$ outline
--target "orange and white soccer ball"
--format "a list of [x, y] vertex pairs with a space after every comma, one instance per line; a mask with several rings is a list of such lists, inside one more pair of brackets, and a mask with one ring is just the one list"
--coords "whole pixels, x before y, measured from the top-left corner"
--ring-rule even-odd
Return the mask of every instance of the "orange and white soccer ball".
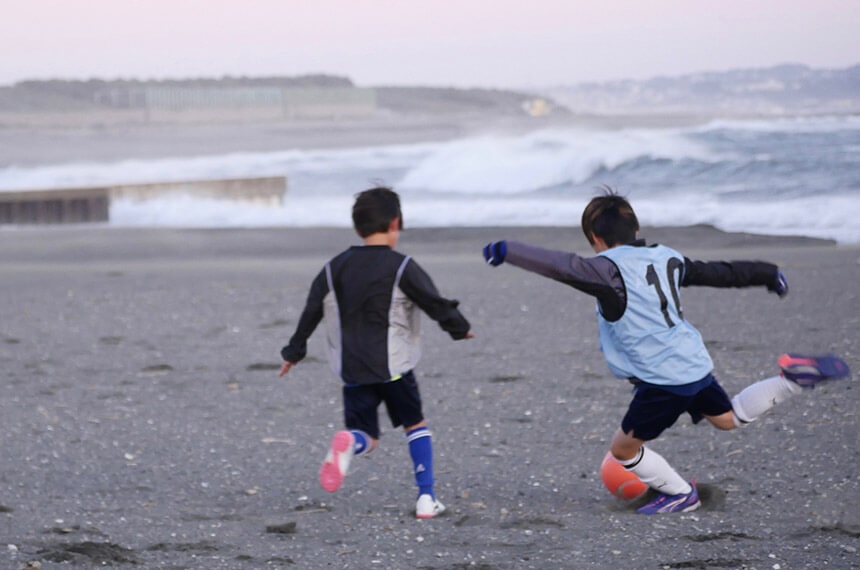
[[609, 491], [614, 495], [620, 498], [629, 500], [634, 499], [642, 495], [649, 488], [632, 472], [627, 470], [612, 456], [611, 452], [607, 452], [601, 464], [601, 477], [604, 484]]

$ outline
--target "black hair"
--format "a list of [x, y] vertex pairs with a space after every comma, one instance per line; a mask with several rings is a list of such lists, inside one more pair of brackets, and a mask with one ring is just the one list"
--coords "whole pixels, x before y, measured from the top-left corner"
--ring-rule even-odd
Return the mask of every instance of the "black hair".
[[364, 238], [375, 233], [386, 233], [393, 219], [400, 218], [399, 229], [403, 229], [403, 224], [399, 196], [390, 188], [383, 186], [378, 186], [358, 193], [352, 211], [352, 217], [354, 226], [359, 235]]
[[594, 236], [603, 240], [608, 247], [630, 243], [636, 239], [636, 233], [639, 229], [639, 223], [633, 208], [625, 198], [617, 193], [609, 186], [603, 186], [603, 195], [593, 198], [588, 204], [582, 214], [582, 229], [590, 243], [594, 245]]

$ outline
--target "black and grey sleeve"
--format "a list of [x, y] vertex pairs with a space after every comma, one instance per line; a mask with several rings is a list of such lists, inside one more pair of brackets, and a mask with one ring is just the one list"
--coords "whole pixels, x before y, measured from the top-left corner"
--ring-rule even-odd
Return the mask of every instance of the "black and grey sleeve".
[[400, 282], [400, 289], [423, 311], [431, 318], [438, 322], [441, 328], [450, 334], [453, 339], [458, 340], [465, 338], [470, 329], [470, 324], [458, 309], [459, 301], [442, 297], [429, 276], [414, 260], [410, 259], [404, 269]]
[[506, 262], [568, 285], [594, 297], [598, 300], [603, 316], [611, 321], [617, 320], [623, 314], [626, 307], [626, 292], [622, 276], [616, 265], [608, 258], [603, 256], [585, 257], [569, 252], [550, 250], [519, 242], [508, 241]]
[[757, 261], [715, 261], [709, 262], [692, 260], [684, 257], [684, 274], [681, 282], [681, 286], [706, 286], [727, 288], [736, 287], [764, 286], [772, 287], [777, 279], [778, 267], [772, 263]]
[[328, 286], [324, 269], [317, 276], [312, 283], [305, 306], [296, 329], [288, 344], [282, 348], [281, 355], [284, 361], [297, 363], [305, 357], [307, 350], [307, 341], [318, 325], [323, 316], [323, 301], [328, 291]]

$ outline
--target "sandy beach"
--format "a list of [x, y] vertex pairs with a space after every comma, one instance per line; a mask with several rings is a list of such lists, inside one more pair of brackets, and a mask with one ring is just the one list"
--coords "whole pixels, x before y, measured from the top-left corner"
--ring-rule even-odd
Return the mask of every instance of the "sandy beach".
[[[512, 267], [488, 268], [479, 253], [489, 239], [515, 239], [586, 254], [589, 249], [578, 228], [407, 229], [398, 249], [416, 257], [445, 295], [459, 299], [477, 338], [455, 343], [425, 317], [423, 358], [416, 371], [435, 445], [437, 492], [449, 511], [437, 519], [416, 521], [411, 466], [404, 438], [384, 420], [380, 450], [353, 463], [354, 476], [334, 495], [320, 489], [316, 475], [333, 431], [343, 425], [339, 386], [327, 368], [320, 331], [312, 339], [309, 356], [285, 379], [278, 379], [279, 350], [293, 332], [311, 280], [326, 260], [358, 239], [341, 229], [172, 230], [89, 227], [0, 230], [0, 359], [4, 380], [0, 386], [0, 568], [127, 568], [481, 568], [751, 569], [856, 568], [860, 559], [860, 487], [857, 470], [859, 425], [857, 380], [832, 384], [790, 400], [745, 429], [725, 433], [684, 419], [652, 445], [685, 475], [698, 480], [705, 508], [689, 514], [643, 517], [604, 490], [597, 471], [630, 397], [629, 385], [611, 377], [599, 351], [593, 301], [574, 290]], [[782, 265], [792, 288], [787, 299], [756, 290], [685, 289], [684, 315], [702, 331], [716, 364], [715, 374], [731, 395], [753, 381], [776, 373], [776, 357], [784, 351], [835, 352], [860, 369], [860, 248], [820, 240], [730, 234], [702, 226], [687, 228], [644, 228], [642, 236], [674, 247], [693, 259], [765, 259]]]

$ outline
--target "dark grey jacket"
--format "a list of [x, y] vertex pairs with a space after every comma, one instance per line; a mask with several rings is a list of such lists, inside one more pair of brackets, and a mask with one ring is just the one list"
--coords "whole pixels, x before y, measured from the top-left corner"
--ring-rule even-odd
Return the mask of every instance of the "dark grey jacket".
[[294, 334], [280, 354], [285, 361], [297, 362], [306, 356], [307, 340], [325, 315], [329, 361], [334, 373], [348, 385], [369, 384], [386, 382], [414, 368], [420, 356], [420, 308], [455, 339], [464, 339], [471, 326], [457, 308], [459, 303], [441, 296], [429, 276], [414, 260], [385, 246], [354, 246], [329, 261], [312, 283], [306, 305]]

